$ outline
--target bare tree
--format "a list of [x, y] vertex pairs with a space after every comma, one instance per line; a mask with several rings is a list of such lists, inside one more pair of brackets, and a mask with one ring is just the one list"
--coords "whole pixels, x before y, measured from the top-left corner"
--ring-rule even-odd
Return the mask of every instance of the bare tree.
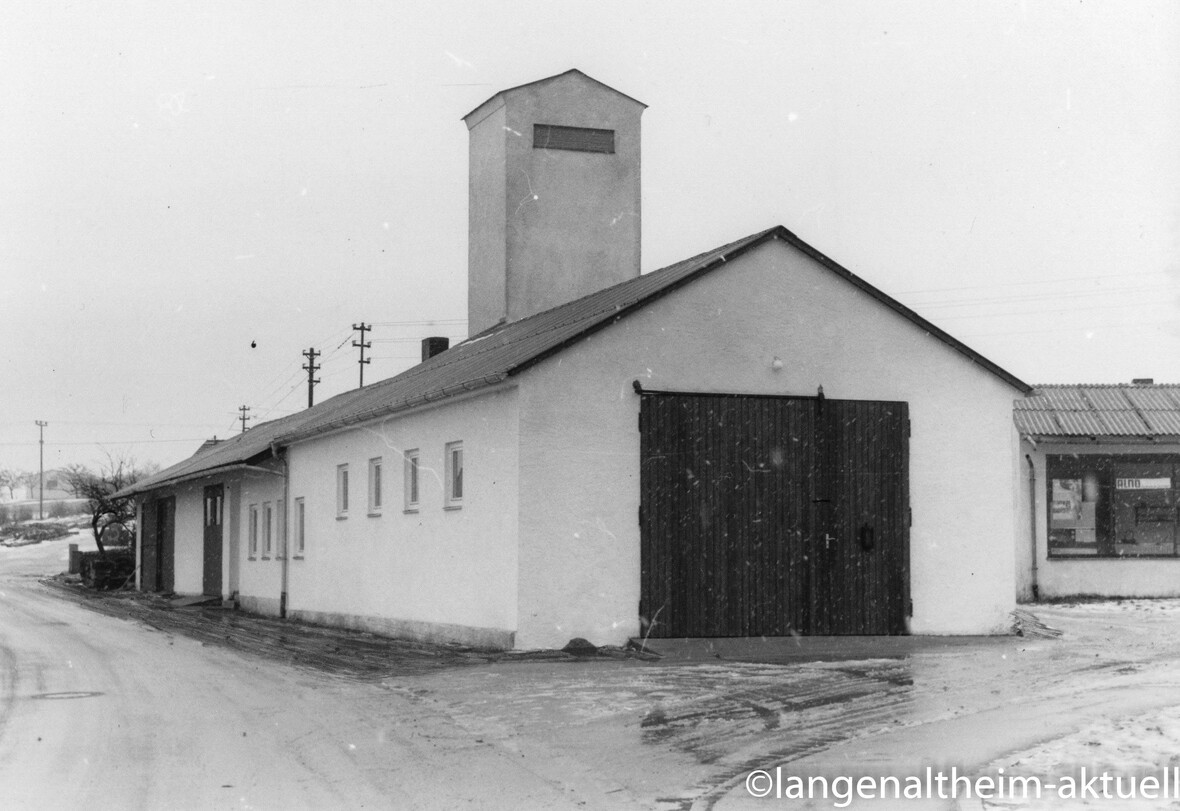
[[0, 470], [0, 487], [6, 488], [9, 492], [9, 498], [14, 500], [16, 487], [23, 484], [28, 474], [24, 472], [13, 469], [6, 468]]
[[73, 463], [59, 469], [66, 483], [66, 488], [69, 489], [76, 498], [85, 498], [85, 494], [78, 489], [79, 484], [87, 481], [95, 475], [89, 468], [82, 464], [77, 463]]
[[138, 465], [133, 458], [121, 455], [115, 456], [108, 453], [106, 464], [96, 473], [81, 465], [71, 465], [63, 471], [70, 488], [76, 496], [87, 499], [87, 507], [91, 517], [91, 527], [100, 555], [107, 554], [102, 540], [103, 531], [110, 525], [128, 523], [135, 518], [134, 499], [126, 497], [116, 497], [116, 493], [158, 470], [157, 464]]

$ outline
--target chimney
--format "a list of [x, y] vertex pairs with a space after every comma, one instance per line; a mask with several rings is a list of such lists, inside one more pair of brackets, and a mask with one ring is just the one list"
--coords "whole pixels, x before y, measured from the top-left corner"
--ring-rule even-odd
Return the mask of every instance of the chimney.
[[469, 129], [469, 257], [468, 332], [472, 336], [502, 321], [514, 321], [640, 275], [640, 118], [645, 105], [573, 69], [562, 74], [497, 93], [463, 118]]
[[1154, 378], [1136, 378], [1132, 380], [1132, 385], [1154, 385]]
[[449, 348], [449, 338], [437, 336], [422, 339], [421, 344], [421, 360], [425, 361], [445, 351]]

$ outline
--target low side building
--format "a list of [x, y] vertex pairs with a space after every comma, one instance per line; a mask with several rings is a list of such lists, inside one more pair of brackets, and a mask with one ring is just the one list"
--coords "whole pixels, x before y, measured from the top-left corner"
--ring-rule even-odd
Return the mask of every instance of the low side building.
[[1025, 467], [1022, 512], [1026, 525], [1017, 554], [1019, 595], [1022, 600], [1093, 595], [1099, 596], [1180, 597], [1180, 547], [1177, 542], [1177, 494], [1180, 489], [1180, 386], [1156, 384], [1146, 380], [1129, 385], [1038, 385], [1032, 396], [1016, 401], [1015, 420], [1021, 434]]

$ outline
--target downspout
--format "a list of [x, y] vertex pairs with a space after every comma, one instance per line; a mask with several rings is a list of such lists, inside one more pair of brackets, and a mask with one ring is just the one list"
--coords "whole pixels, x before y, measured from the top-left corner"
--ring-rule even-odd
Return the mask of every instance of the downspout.
[[288, 570], [290, 552], [288, 543], [290, 502], [289, 497], [289, 472], [287, 460], [285, 454], [280, 454], [277, 443], [272, 442], [270, 446], [272, 457], [281, 461], [283, 468], [283, 517], [282, 524], [283, 528], [281, 566], [281, 586], [279, 610], [279, 618], [285, 618], [287, 614]]
[[1037, 602], [1039, 598], [1038, 571], [1037, 536], [1037, 519], [1036, 498], [1037, 492], [1035, 468], [1031, 455], [1025, 454], [1029, 467], [1028, 477], [1029, 485], [1030, 535], [1031, 559], [1031, 589], [1033, 601]]

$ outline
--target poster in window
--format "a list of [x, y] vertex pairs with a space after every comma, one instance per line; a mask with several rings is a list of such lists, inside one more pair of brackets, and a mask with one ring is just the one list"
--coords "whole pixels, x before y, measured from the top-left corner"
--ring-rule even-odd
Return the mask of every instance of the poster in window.
[[1052, 479], [1051, 518], [1053, 527], [1068, 528], [1075, 527], [1082, 516], [1082, 479]]

